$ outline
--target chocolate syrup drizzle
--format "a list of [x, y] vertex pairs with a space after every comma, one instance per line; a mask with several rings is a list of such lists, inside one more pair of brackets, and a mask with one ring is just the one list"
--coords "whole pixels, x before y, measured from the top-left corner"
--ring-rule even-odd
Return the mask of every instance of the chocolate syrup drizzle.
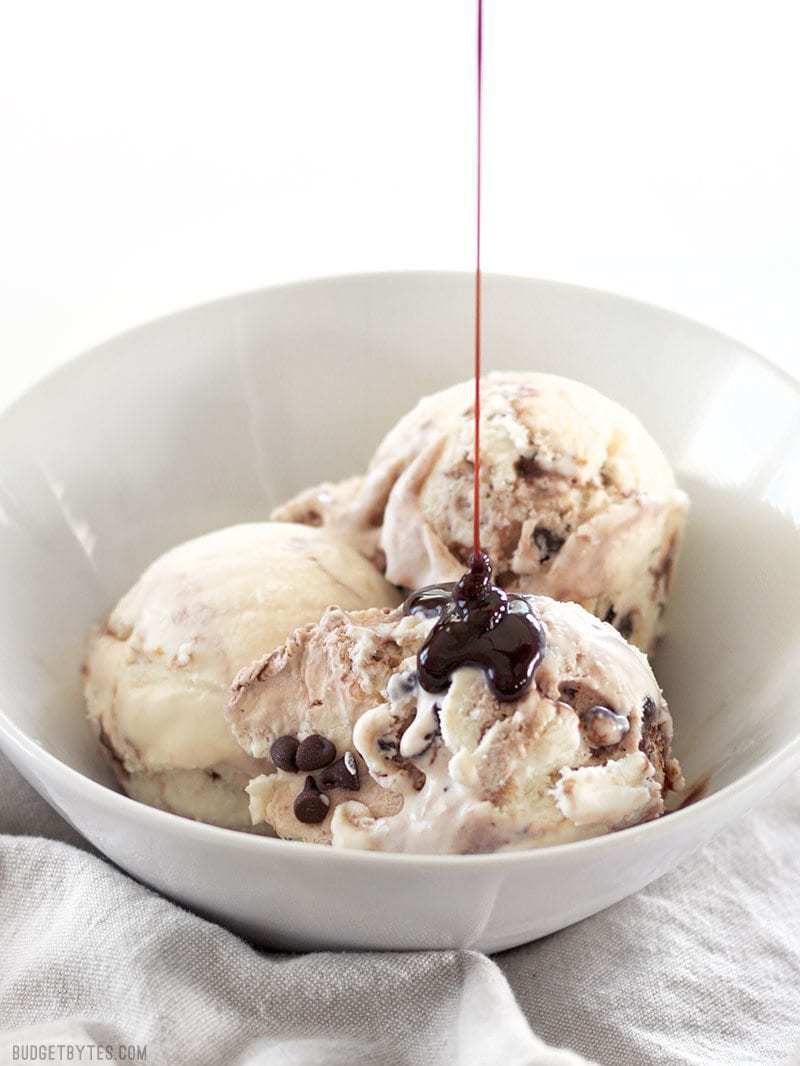
[[476, 80], [476, 227], [474, 301], [474, 446], [475, 452], [473, 474], [473, 550], [476, 556], [480, 553], [480, 440], [481, 400], [480, 389], [481, 371], [482, 309], [481, 234], [482, 228], [481, 221], [482, 133], [483, 8], [482, 0], [477, 0]]
[[475, 450], [473, 478], [473, 552], [469, 560], [469, 570], [458, 582], [428, 586], [411, 595], [404, 604], [406, 613], [439, 613], [440, 617], [418, 654], [418, 677], [422, 688], [431, 693], [442, 693], [449, 687], [453, 672], [463, 666], [477, 666], [484, 670], [490, 688], [498, 701], [518, 700], [529, 688], [544, 651], [544, 639], [541, 626], [526, 597], [507, 593], [492, 583], [492, 567], [488, 554], [482, 551], [480, 543], [480, 395], [481, 361], [481, 168], [483, 4], [477, 0], [476, 195], [476, 260], [474, 302], [474, 428]]
[[439, 614], [439, 618], [417, 655], [417, 673], [422, 688], [431, 693], [445, 692], [449, 687], [453, 672], [463, 666], [480, 666], [496, 698], [500, 700], [518, 699], [526, 693], [544, 653], [544, 633], [526, 597], [507, 593], [492, 582], [492, 563], [480, 543], [481, 291], [481, 144], [483, 69], [483, 1], [478, 0], [476, 148], [475, 339], [475, 464], [473, 476], [473, 552], [469, 557], [469, 569], [459, 582], [422, 587], [405, 601], [405, 614]]
[[492, 583], [492, 569], [488, 554], [481, 552], [470, 557], [468, 572], [456, 583], [428, 586], [414, 593], [405, 601], [406, 614], [440, 612], [440, 617], [418, 654], [417, 666], [420, 685], [428, 692], [439, 693], [448, 690], [453, 672], [464, 666], [477, 666], [485, 672], [489, 687], [498, 701], [518, 700], [529, 688], [544, 651], [544, 639], [541, 626], [528, 600], [523, 596], [508, 593]]

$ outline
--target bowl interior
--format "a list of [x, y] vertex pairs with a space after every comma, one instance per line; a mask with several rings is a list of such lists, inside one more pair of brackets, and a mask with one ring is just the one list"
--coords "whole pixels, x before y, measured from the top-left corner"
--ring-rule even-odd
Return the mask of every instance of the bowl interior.
[[[304, 485], [361, 471], [380, 437], [419, 396], [470, 376], [472, 279], [462, 274], [399, 274], [332, 279], [267, 290], [191, 310], [125, 334], [60, 370], [0, 418], [0, 710], [28, 736], [69, 765], [95, 779], [111, 783], [82, 717], [80, 666], [86, 635], [155, 556], [188, 537], [235, 522], [265, 519], [272, 506]], [[654, 663], [676, 719], [676, 749], [691, 783], [711, 774], [711, 790], [721, 788], [779, 751], [798, 736], [800, 539], [800, 391], [792, 381], [733, 341], [669, 313], [609, 295], [535, 280], [489, 277], [484, 284], [485, 350], [488, 368], [544, 370], [585, 380], [635, 411], [666, 450], [693, 502], [689, 530], [669, 617], [670, 631]]]

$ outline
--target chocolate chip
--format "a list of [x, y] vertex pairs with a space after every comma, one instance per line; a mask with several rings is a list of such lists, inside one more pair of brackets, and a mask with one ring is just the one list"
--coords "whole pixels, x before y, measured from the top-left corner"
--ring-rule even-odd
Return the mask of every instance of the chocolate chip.
[[619, 633], [628, 641], [633, 634], [635, 621], [633, 612], [632, 611], [625, 614], [617, 626]]
[[608, 747], [620, 743], [629, 729], [628, 719], [607, 706], [595, 705], [582, 713], [580, 717], [589, 744], [593, 747]]
[[653, 577], [656, 596], [666, 596], [671, 588], [674, 567], [678, 546], [678, 534], [673, 532], [662, 556], [655, 566], [649, 569]]
[[545, 562], [558, 553], [565, 542], [565, 538], [558, 535], [548, 528], [537, 526], [534, 531], [533, 540], [539, 552], [540, 562]]
[[293, 807], [295, 817], [300, 821], [306, 824], [318, 824], [324, 820], [330, 807], [330, 801], [328, 797], [321, 794], [312, 776], [309, 775], [306, 779], [303, 789], [295, 799]]
[[378, 738], [377, 743], [378, 749], [384, 752], [392, 752], [396, 753], [398, 749], [398, 745], [395, 740], [387, 738]]
[[613, 625], [616, 617], [616, 611], [613, 605], [610, 605], [607, 610], [603, 618], [603, 621]]
[[298, 772], [305, 772], [314, 771], [324, 767], [332, 762], [336, 754], [336, 748], [330, 740], [318, 734], [311, 734], [300, 743], [296, 753], [295, 760]]
[[279, 769], [289, 772], [297, 772], [296, 757], [299, 746], [297, 738], [291, 735], [282, 735], [275, 740], [270, 748], [270, 758], [274, 765]]
[[417, 689], [418, 683], [418, 679], [416, 671], [408, 670], [393, 675], [389, 680], [387, 687], [387, 695], [391, 703], [396, 703], [409, 696]]
[[546, 476], [548, 472], [537, 462], [535, 453], [531, 457], [521, 456], [515, 463], [515, 470], [524, 480], [533, 480], [542, 476]]
[[647, 757], [659, 773], [669, 774], [668, 765], [668, 743], [667, 735], [657, 722], [656, 704], [648, 697], [643, 702], [643, 711], [642, 734], [639, 748]]
[[325, 769], [320, 775], [320, 783], [324, 789], [341, 788], [355, 791], [360, 788], [358, 769], [353, 753], [348, 751], [344, 756]]

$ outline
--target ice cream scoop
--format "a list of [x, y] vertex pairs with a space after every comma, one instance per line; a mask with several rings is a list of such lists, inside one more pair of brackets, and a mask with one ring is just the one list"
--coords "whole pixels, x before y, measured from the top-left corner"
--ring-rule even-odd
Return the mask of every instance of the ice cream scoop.
[[[622, 634], [644, 650], [651, 650], [660, 633], [689, 504], [664, 454], [634, 415], [588, 386], [563, 378], [537, 373], [495, 373], [483, 378], [481, 432], [481, 543], [494, 561], [498, 584], [510, 591], [539, 594], [577, 603], [616, 626]], [[388, 581], [410, 589], [459, 578], [472, 548], [472, 484], [474, 459], [473, 384], [464, 383], [425, 398], [396, 425], [377, 449], [366, 475], [338, 484], [325, 484], [300, 494], [273, 514], [273, 519], [330, 527], [385, 571]]]
[[299, 525], [264, 523], [231, 527], [182, 544], [156, 560], [114, 608], [105, 626], [92, 635], [85, 664], [85, 689], [89, 718], [111, 756], [122, 786], [135, 799], [197, 819], [234, 828], [250, 828], [245, 785], [261, 767], [234, 741], [223, 717], [231, 682], [239, 670], [271, 648], [278, 647], [297, 626], [317, 620], [332, 603], [352, 609], [397, 604], [400, 597], [375, 568], [352, 548], [324, 532]]
[[[481, 665], [456, 667], [442, 692], [422, 687], [417, 658], [440, 617], [416, 597], [404, 608], [350, 612], [332, 607], [317, 623], [298, 629], [285, 644], [237, 675], [227, 713], [233, 733], [249, 758], [261, 762], [266, 771], [248, 784], [252, 821], [270, 825], [280, 837], [361, 849], [429, 853], [469, 853], [527, 848], [576, 840], [632, 825], [663, 813], [665, 793], [681, 784], [679, 767], [671, 754], [672, 720], [646, 657], [611, 627], [576, 604], [525, 595], [527, 612], [535, 618], [537, 659], [532, 683], [517, 700], [496, 693]], [[335, 748], [334, 762], [315, 776], [301, 772], [290, 762], [277, 771], [270, 753], [286, 737], [301, 742], [311, 734], [325, 736]]]

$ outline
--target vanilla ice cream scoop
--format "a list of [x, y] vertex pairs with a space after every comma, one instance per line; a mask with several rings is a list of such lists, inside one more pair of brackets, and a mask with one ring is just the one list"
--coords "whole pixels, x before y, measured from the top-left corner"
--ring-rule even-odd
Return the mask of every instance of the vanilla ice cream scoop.
[[[239, 673], [226, 716], [246, 755], [268, 769], [248, 785], [252, 821], [270, 825], [280, 837], [361, 849], [426, 853], [469, 853], [528, 848], [576, 840], [629, 826], [663, 813], [665, 792], [681, 785], [679, 768], [671, 754], [672, 721], [646, 657], [615, 630], [577, 605], [530, 595], [526, 599], [540, 626], [541, 654], [530, 688], [517, 701], [497, 700], [481, 670], [467, 665], [454, 671], [448, 690], [437, 695], [421, 688], [416, 657], [436, 621], [435, 616], [387, 609], [351, 613], [332, 607], [318, 623], [298, 629], [283, 646]], [[298, 744], [322, 736], [331, 743], [327, 763], [314, 774], [292, 762]]]
[[190, 817], [233, 828], [251, 827], [245, 785], [262, 768], [234, 740], [224, 718], [232, 678], [267, 649], [278, 647], [297, 626], [317, 620], [332, 603], [351, 609], [397, 604], [400, 596], [362, 555], [329, 534], [300, 525], [262, 523], [237, 526], [208, 534], [172, 549], [153, 563], [113, 610], [105, 626], [92, 635], [85, 665], [85, 689], [89, 718], [113, 760], [122, 787], [136, 799]]
[[[493, 373], [482, 380], [481, 457], [481, 546], [492, 556], [499, 585], [511, 591], [539, 594], [578, 603], [612, 624], [642, 649], [651, 650], [659, 634], [689, 504], [661, 450], [633, 414], [588, 386], [563, 378], [537, 373]], [[274, 512], [273, 519], [330, 527], [385, 571], [388, 581], [410, 589], [459, 577], [472, 547], [472, 489], [474, 458], [473, 387], [471, 381], [425, 398], [391, 430], [378, 449], [365, 476], [308, 490]]]

